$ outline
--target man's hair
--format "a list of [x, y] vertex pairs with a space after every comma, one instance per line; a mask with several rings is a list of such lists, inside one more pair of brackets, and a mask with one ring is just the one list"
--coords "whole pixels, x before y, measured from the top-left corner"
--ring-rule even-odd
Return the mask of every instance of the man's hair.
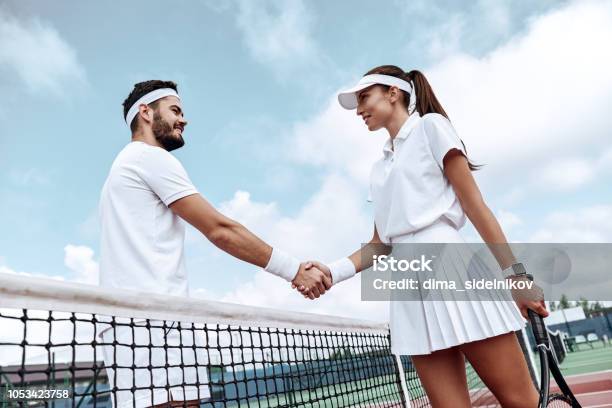
[[[143, 96], [155, 90], [163, 88], [169, 88], [178, 92], [177, 85], [174, 81], [149, 80], [135, 84], [133, 89], [123, 103], [123, 115], [125, 119], [129, 110], [135, 102], [139, 100]], [[138, 115], [129, 126], [133, 134], [138, 130]], [[157, 108], [158, 100], [148, 105], [155, 109]]]

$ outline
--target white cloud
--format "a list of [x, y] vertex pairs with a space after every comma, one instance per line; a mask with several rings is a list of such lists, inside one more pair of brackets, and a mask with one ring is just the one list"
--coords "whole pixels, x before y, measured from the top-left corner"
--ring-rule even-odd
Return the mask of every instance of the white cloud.
[[[526, 186], [522, 185], [518, 185], [513, 187], [507, 191], [503, 191], [498, 194], [500, 194], [498, 200], [499, 204], [505, 206], [514, 206], [521, 202], [525, 198], [527, 194], [527, 190]], [[476, 174], [476, 180], [479, 180], [480, 178], [478, 174]]]
[[479, 176], [483, 182], [493, 186], [503, 186], [504, 191], [512, 190], [526, 180], [538, 178], [542, 159], [550, 166], [555, 166], [557, 158], [580, 157], [580, 163], [574, 167], [581, 172], [566, 187], [578, 187], [592, 179], [592, 165], [587, 165], [598, 157], [602, 145], [606, 145], [612, 120], [606, 111], [612, 97], [612, 49], [607, 44], [607, 38], [612, 38], [612, 3], [588, 1], [576, 3], [532, 21], [528, 31], [515, 37], [510, 41], [482, 58], [476, 58], [460, 53], [451, 56], [428, 70], [426, 74], [468, 148], [468, 152], [475, 161], [488, 164]]
[[462, 51], [471, 55], [483, 55], [507, 40], [515, 33], [523, 31], [528, 22], [564, 2], [555, 0], [543, 2], [534, 2], [527, 0], [498, 0], [494, 1], [484, 0], [469, 2], [433, 2], [425, 0], [396, 0], [395, 2], [404, 21], [408, 54], [417, 55], [420, 60], [435, 61]]
[[497, 1], [490, 1], [482, 0], [477, 3], [483, 11], [483, 14], [487, 23], [487, 27], [497, 33], [505, 34], [509, 32], [511, 27], [511, 19], [510, 10], [512, 7], [512, 2], [505, 3]]
[[[64, 320], [54, 322], [50, 329], [49, 324], [43, 321], [28, 321], [27, 326], [27, 335], [26, 340], [31, 344], [44, 344], [50, 341], [56, 344], [67, 344], [73, 339], [73, 331], [77, 330], [75, 340], [81, 343], [91, 342], [94, 334], [93, 325], [87, 323], [79, 322], [74, 326], [68, 319], [70, 313], [53, 311], [53, 318]], [[92, 260], [93, 251], [87, 247], [69, 245], [65, 246], [65, 264], [77, 274], [72, 280], [81, 283], [90, 283], [97, 284], [98, 267], [96, 262]], [[24, 323], [19, 320], [0, 317], [0, 343], [13, 343], [18, 344], [23, 340]], [[6, 365], [21, 364], [21, 357], [22, 349], [18, 346], [2, 346], [0, 350], [0, 365]], [[0, 257], [0, 273], [19, 275], [26, 279], [41, 278], [66, 281], [65, 277], [17, 271], [4, 264], [4, 258]], [[32, 346], [25, 348], [25, 357], [27, 364], [41, 364], [47, 362], [49, 357], [47, 352], [41, 347]], [[72, 361], [73, 351], [71, 347], [59, 346], [52, 349], [56, 363]], [[93, 348], [80, 347], [75, 350], [76, 361], [93, 361]], [[28, 307], [28, 299], [24, 297], [22, 305], [28, 309], [28, 317], [33, 318], [45, 319], [49, 316], [46, 310], [33, 310]], [[0, 308], [0, 313], [4, 316], [13, 316], [20, 317], [24, 314], [21, 309]]]
[[452, 15], [435, 30], [428, 31], [429, 35], [427, 36], [429, 45], [427, 49], [428, 56], [433, 59], [439, 59], [445, 57], [454, 53], [461, 49], [461, 40], [465, 25], [465, 19], [458, 15]]
[[250, 193], [238, 190], [230, 201], [222, 203], [219, 208], [219, 211], [231, 218], [238, 220], [250, 229], [262, 233], [264, 236], [269, 235], [269, 227], [280, 218], [276, 203], [259, 203], [251, 201]]
[[503, 210], [499, 210], [496, 217], [501, 226], [503, 230], [511, 229], [513, 227], [523, 224], [522, 219], [516, 214], [509, 211]]
[[322, 57], [320, 49], [312, 37], [312, 27], [314, 16], [302, 0], [253, 2], [246, 0], [239, 0], [237, 4], [237, 25], [242, 33], [247, 47], [252, 56], [260, 63], [270, 67], [281, 77], [286, 77], [288, 73], [306, 64], [311, 67], [321, 61]]
[[[533, 20], [528, 30], [482, 58], [476, 58], [457, 52], [432, 67], [426, 73], [474, 160], [490, 164], [476, 176], [508, 203], [516, 204], [534, 189], [540, 190], [544, 184], [576, 189], [600, 175], [588, 163], [596, 162], [599, 169], [609, 165], [609, 152], [599, 153], [606, 142], [612, 122], [606, 110], [612, 95], [612, 51], [607, 45], [607, 38], [612, 38], [612, 8], [609, 2], [579, 2]], [[239, 193], [224, 207], [234, 216], [241, 219], [272, 242], [281, 242], [287, 250], [303, 257], [317, 256], [327, 261], [347, 254], [371, 233], [371, 218], [358, 203], [363, 201], [371, 164], [378, 156], [386, 135], [370, 134], [354, 114], [340, 109], [334, 96], [319, 114], [296, 125], [284, 148], [289, 149], [291, 160], [319, 167], [327, 172], [326, 183], [294, 218], [284, 217], [275, 203], [253, 203], [247, 194]], [[576, 213], [556, 213], [545, 219], [542, 228], [531, 235], [531, 240], [549, 242], [554, 238], [570, 242], [609, 240], [612, 230], [602, 218], [611, 219], [608, 207], [591, 207]], [[253, 281], [244, 283], [222, 297], [227, 301], [304, 310], [305, 305], [283, 282], [259, 270]], [[385, 307], [359, 301], [358, 281], [354, 280], [340, 286], [309, 307], [329, 313], [375, 318], [386, 315]], [[513, 212], [499, 211], [499, 219], [506, 228], [523, 225], [521, 218]], [[572, 166], [577, 172], [562, 184], [554, 169], [558, 164]], [[505, 21], [504, 10], [493, 10], [491, 19]], [[545, 157], [544, 167], [537, 165]]]
[[23, 271], [17, 271], [8, 266], [4, 264], [4, 260], [0, 258], [0, 273], [12, 274], [27, 277], [38, 277], [42, 278], [49, 279], [64, 281], [66, 279], [62, 276], [53, 276], [42, 274], [25, 272]]
[[[482, 58], [476, 58], [458, 52], [439, 62], [425, 72], [439, 98], [449, 114], [473, 161], [486, 164], [483, 170], [474, 174], [485, 189], [498, 193], [505, 204], [517, 204], [532, 191], [551, 190], [566, 192], [573, 191], [609, 173], [612, 152], [610, 148], [602, 154], [601, 147], [607, 146], [612, 119], [606, 112], [612, 96], [612, 48], [608, 47], [606, 38], [612, 38], [612, 7], [610, 2], [580, 2], [533, 20], [528, 30]], [[386, 133], [370, 134], [353, 112], [340, 109], [334, 95], [321, 112], [313, 118], [296, 124], [291, 138], [283, 148], [291, 152], [293, 160], [318, 166], [347, 174], [360, 183], [366, 185], [371, 163], [379, 156]], [[579, 85], [570, 78], [580, 78]]]
[[[238, 191], [230, 201], [222, 204], [219, 209], [225, 214], [239, 221], [268, 242], [285, 250], [301, 259], [313, 259], [328, 262], [349, 254], [371, 237], [373, 227], [371, 219], [365, 212], [363, 207], [365, 198], [352, 179], [336, 174], [329, 174], [321, 188], [306, 204], [295, 217], [285, 217], [279, 211], [276, 203], [262, 203], [252, 201], [248, 192]], [[347, 316], [380, 321], [387, 318], [387, 305], [379, 302], [361, 302], [359, 280], [357, 278], [333, 288], [331, 292], [314, 302], [303, 299], [288, 283], [260, 269], [255, 269], [252, 281], [238, 283], [234, 290], [220, 296], [216, 296], [205, 289], [192, 290], [193, 295], [236, 303]]]
[[361, 119], [357, 117], [355, 111], [348, 111], [340, 107], [337, 98], [333, 96], [322, 112], [308, 121], [296, 123], [290, 138], [284, 148], [295, 162], [323, 167], [331, 172], [342, 172], [363, 185], [368, 184], [370, 170], [372, 163], [382, 155], [382, 147], [387, 135], [383, 130], [373, 133], [368, 131]]
[[64, 248], [64, 265], [74, 272], [74, 276], [67, 278], [63, 276], [53, 276], [37, 273], [18, 271], [6, 265], [4, 261], [4, 258], [0, 257], [0, 273], [4, 273], [20, 275], [26, 277], [39, 277], [63, 281], [69, 280], [82, 283], [93, 284], [98, 284], [99, 266], [97, 262], [93, 259], [94, 251], [90, 248], [86, 246], [80, 246], [68, 244]]
[[[528, 30], [482, 58], [475, 58], [452, 49], [442, 51], [448, 57], [425, 72], [476, 162], [489, 163], [482, 173], [483, 182], [502, 187], [515, 202], [543, 183], [555, 184], [549, 179], [531, 185], [524, 180], [538, 179], [537, 174], [553, 173], [558, 158], [569, 158], [584, 168], [569, 185], [576, 189], [598, 176], [598, 172], [589, 170], [589, 162], [608, 163], [598, 151], [607, 140], [612, 121], [606, 110], [612, 95], [612, 51], [605, 41], [612, 36], [612, 12], [608, 2], [580, 2], [535, 20]], [[287, 217], [276, 203], [253, 201], [249, 193], [240, 191], [220, 207], [222, 211], [242, 222], [259, 235], [301, 258], [318, 258], [327, 261], [349, 254], [371, 235], [372, 222], [363, 205], [371, 163], [379, 156], [385, 134], [368, 132], [353, 111], [344, 111], [338, 105], [334, 96], [319, 114], [294, 126], [287, 146], [293, 160], [318, 167], [327, 172], [322, 187], [295, 216]], [[250, 51], [260, 63], [272, 66], [293, 67], [321, 54], [311, 36], [312, 17], [302, 2], [268, 3], [266, 7], [257, 7], [247, 2], [240, 2], [238, 20]], [[252, 281], [238, 284], [234, 290], [219, 296], [222, 300], [272, 307], [315, 311], [381, 320], [387, 311], [385, 303], [361, 303], [358, 278], [341, 284], [317, 302], [304, 301], [284, 282], [258, 269]], [[602, 219], [610, 221], [610, 209], [588, 208], [578, 213], [557, 213], [544, 220], [544, 225], [531, 236], [534, 241], [551, 241], [551, 237], [567, 237], [571, 240], [608, 240], [612, 230]], [[64, 262], [82, 281], [92, 281], [98, 269], [91, 248], [68, 245]], [[501, 211], [498, 216], [507, 227], [521, 224], [515, 213]], [[29, 28], [35, 33], [53, 30], [39, 27], [30, 22]], [[194, 295], [211, 296], [209, 291], [195, 289]], [[547, 165], [539, 168], [542, 157]], [[494, 18], [504, 20], [503, 13]]]
[[76, 274], [74, 280], [78, 282], [98, 285], [99, 267], [97, 262], [93, 259], [94, 251], [90, 248], [86, 246], [77, 246], [69, 244], [64, 247], [65, 256], [64, 261], [65, 265]]
[[1, 265], [0, 268], [0, 273], [16, 274], [29, 275], [29, 274], [21, 272], [21, 273], [14, 270], [4, 265]]
[[552, 189], [559, 190], [571, 191], [593, 180], [596, 174], [596, 170], [592, 162], [585, 159], [568, 158], [566, 159], [557, 159], [551, 163], [547, 163], [538, 175], [537, 182], [540, 186]]
[[276, 1], [254, 4], [248, 1], [239, 1], [237, 21], [239, 27], [243, 32], [248, 47], [255, 57], [262, 62], [267, 63], [283, 62], [294, 58], [303, 59], [312, 55], [316, 48], [310, 36], [310, 26], [312, 19], [310, 12], [305, 6], [304, 2], [300, 0], [291, 0], [282, 2]]
[[76, 84], [84, 84], [86, 80], [85, 70], [79, 62], [75, 51], [61, 36], [55, 28], [38, 19], [20, 20], [10, 14], [4, 9], [0, 7], [0, 68], [5, 68], [13, 75], [20, 78], [25, 84], [30, 92], [49, 91], [58, 95], [64, 95], [67, 83], [72, 87]]
[[309, 257], [333, 259], [359, 247], [360, 243], [369, 238], [372, 232], [372, 223], [362, 209], [366, 198], [350, 179], [336, 174], [330, 174], [324, 181], [321, 188], [305, 205], [295, 217], [285, 217], [280, 214], [275, 203], [260, 203], [251, 201], [249, 193], [237, 192], [231, 201], [221, 204], [220, 209], [223, 213], [239, 221], [259, 235], [273, 243], [278, 243], [286, 250], [301, 258]]
[[596, 242], [612, 242], [612, 205], [595, 205], [572, 211], [557, 211], [552, 213], [545, 217], [540, 228], [537, 228], [526, 242], [566, 242], [571, 243]]

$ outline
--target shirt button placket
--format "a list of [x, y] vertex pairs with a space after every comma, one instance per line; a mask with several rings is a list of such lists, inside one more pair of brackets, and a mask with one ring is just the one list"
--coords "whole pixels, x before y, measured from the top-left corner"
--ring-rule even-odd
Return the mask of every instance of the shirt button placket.
[[387, 161], [385, 168], [385, 175], [388, 176], [391, 170], [392, 165], [394, 160], [394, 155], [395, 154], [391, 153], [390, 157]]

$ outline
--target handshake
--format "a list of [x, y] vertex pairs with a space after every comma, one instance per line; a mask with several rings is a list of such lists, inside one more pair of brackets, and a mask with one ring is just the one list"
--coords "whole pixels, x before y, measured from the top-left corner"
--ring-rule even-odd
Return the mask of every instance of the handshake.
[[[305, 297], [311, 299], [318, 298], [331, 288], [332, 285], [355, 276], [357, 269], [355, 265], [348, 257], [340, 259], [327, 265], [316, 261], [301, 262], [297, 259], [276, 248], [273, 248], [269, 261], [264, 269], [268, 272], [278, 276], [292, 283], [292, 287], [297, 290]], [[295, 272], [297, 268], [297, 275]]]
[[318, 298], [333, 286], [331, 270], [328, 266], [316, 261], [301, 262], [298, 272], [292, 282], [292, 288], [297, 290], [306, 298], [313, 299]]

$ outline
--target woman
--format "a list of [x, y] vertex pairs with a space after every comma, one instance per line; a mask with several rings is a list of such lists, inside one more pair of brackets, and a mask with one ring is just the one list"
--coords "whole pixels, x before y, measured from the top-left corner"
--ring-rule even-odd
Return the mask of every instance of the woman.
[[[312, 265], [331, 273], [334, 285], [373, 265], [369, 253], [380, 253], [381, 244], [391, 245], [399, 243], [466, 243], [458, 232], [468, 217], [491, 250], [503, 270], [518, 268], [499, 224], [483, 200], [471, 172], [479, 167], [468, 161], [465, 147], [457, 135], [424, 75], [417, 70], [406, 73], [396, 66], [382, 66], [369, 70], [356, 86], [339, 94], [339, 102], [345, 109], [355, 109], [371, 132], [385, 127], [390, 136], [383, 149], [384, 156], [372, 166], [370, 192], [375, 210], [375, 223], [373, 236], [368, 245], [350, 255], [326, 266], [313, 260]], [[532, 292], [529, 298], [513, 294], [517, 307], [506, 301], [391, 301], [391, 341], [393, 354], [410, 356], [433, 407], [470, 407], [464, 359], [468, 360], [488, 387], [504, 407], [537, 407], [538, 394], [531, 380], [523, 354], [514, 332], [525, 326], [520, 314], [527, 319], [527, 309], [532, 309], [544, 316], [548, 315], [541, 294]], [[313, 298], [312, 292], [303, 286], [298, 288], [304, 295]], [[527, 279], [513, 274], [512, 279]], [[415, 109], [410, 111], [413, 101]]]

